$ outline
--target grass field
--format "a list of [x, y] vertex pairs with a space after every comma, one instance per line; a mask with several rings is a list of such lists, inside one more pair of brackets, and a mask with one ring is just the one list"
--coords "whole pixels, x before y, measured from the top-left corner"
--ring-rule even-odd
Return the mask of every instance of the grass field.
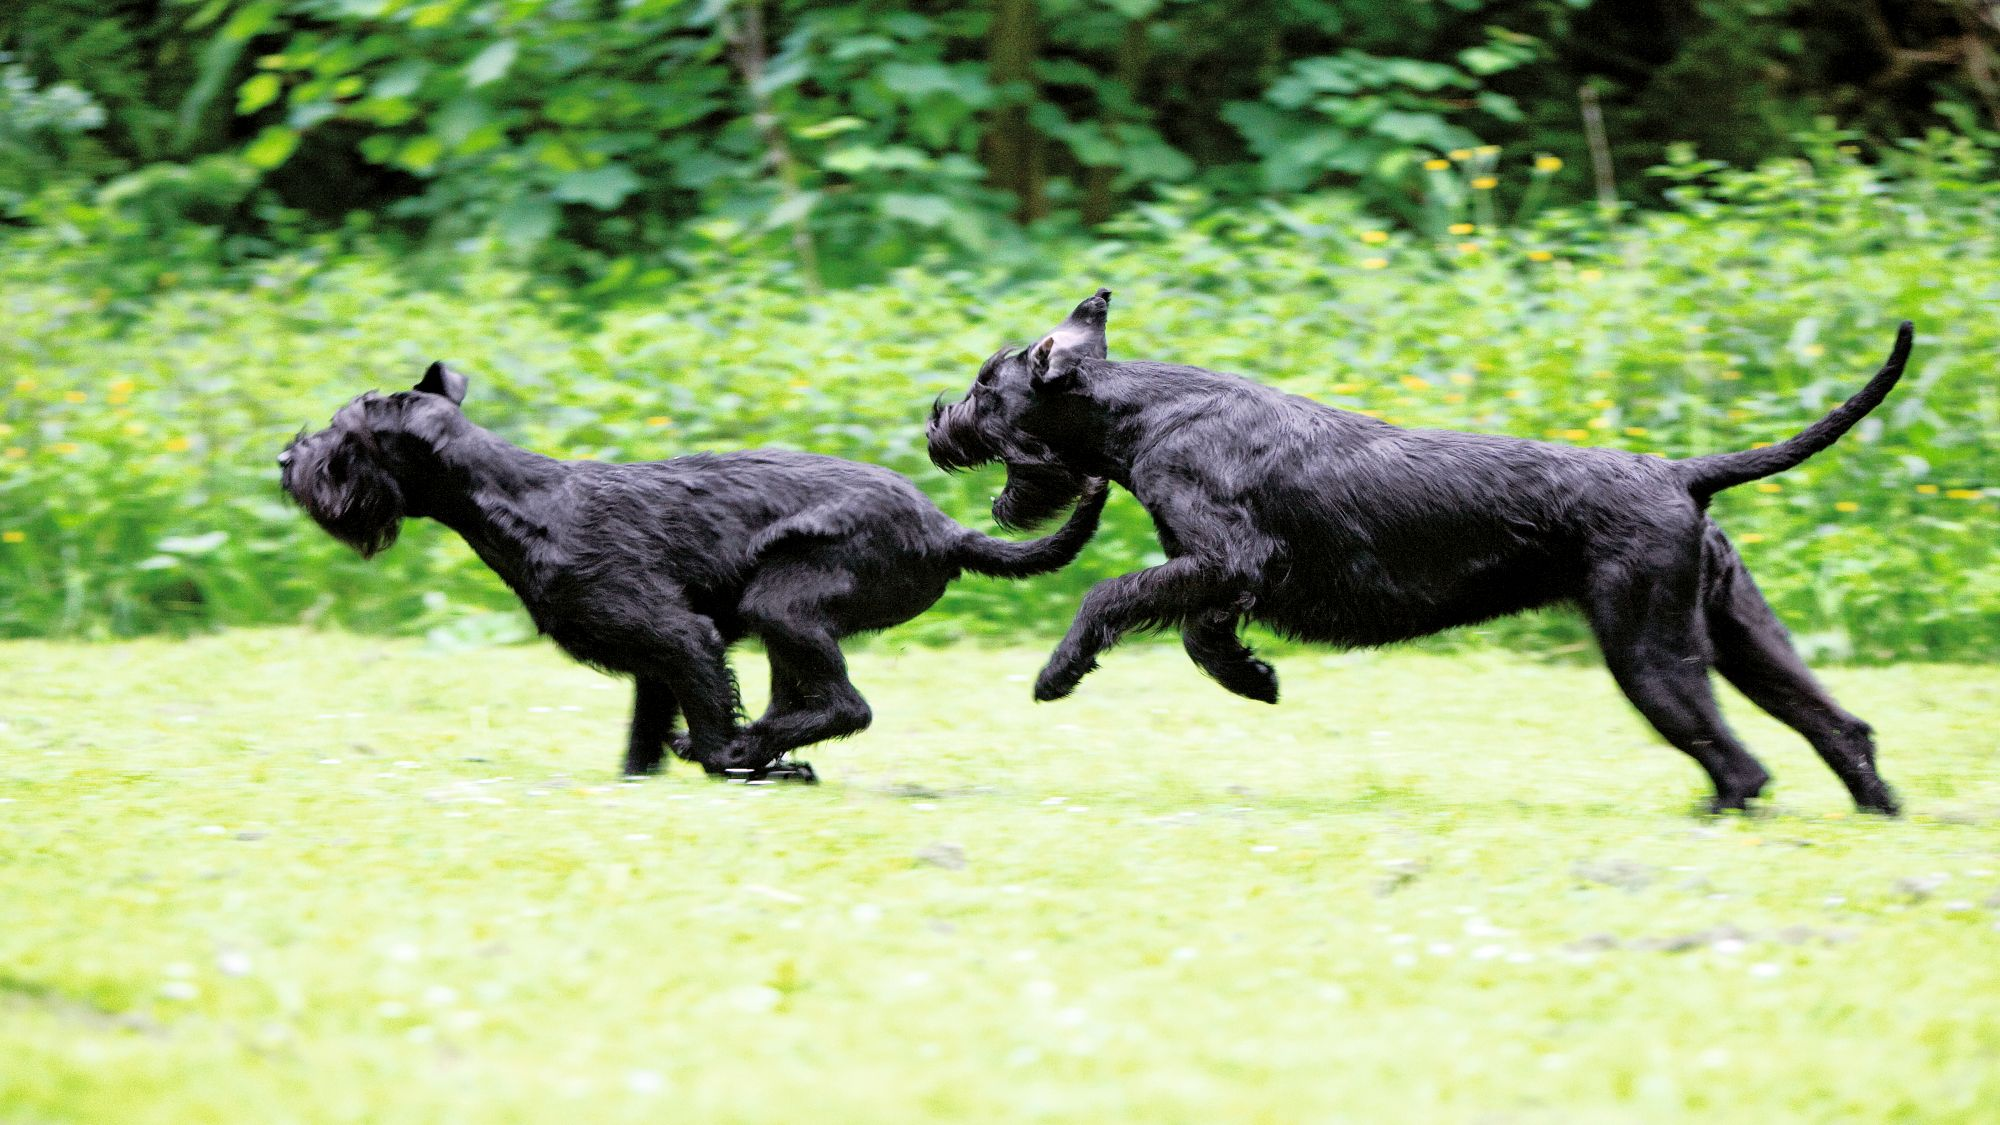
[[[1859, 817], [1805, 744], [1731, 698], [1733, 715], [1779, 780], [1767, 808], [1750, 817], [1695, 818], [1699, 772], [1639, 725], [1598, 669], [1487, 656], [1293, 654], [1278, 660], [1287, 700], [1276, 710], [1237, 700], [1203, 681], [1174, 648], [1121, 649], [1069, 702], [1026, 702], [1040, 650], [870, 648], [853, 661], [878, 722], [865, 736], [811, 753], [822, 787], [732, 787], [686, 770], [634, 785], [616, 778], [626, 689], [537, 646], [448, 653], [404, 641], [274, 630], [177, 643], [0, 645], [0, 1120], [35, 1121], [1553, 1121], [1992, 1120], [2000, 1108], [2000, 670], [1934, 666], [1829, 672], [1840, 697], [1881, 730], [1883, 767], [1912, 812], [1901, 822]], [[762, 661], [740, 661], [754, 697]]]

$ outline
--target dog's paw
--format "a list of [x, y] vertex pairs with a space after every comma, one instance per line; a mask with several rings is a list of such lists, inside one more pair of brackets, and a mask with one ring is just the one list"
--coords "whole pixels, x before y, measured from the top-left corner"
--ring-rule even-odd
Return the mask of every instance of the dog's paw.
[[1239, 663], [1211, 670], [1219, 684], [1236, 695], [1269, 704], [1277, 704], [1279, 697], [1278, 679], [1274, 668], [1262, 660], [1250, 659]]
[[1038, 702], [1051, 702], [1065, 697], [1072, 693], [1086, 674], [1096, 666], [1094, 661], [1075, 661], [1053, 660], [1038, 676], [1034, 690], [1034, 699]]
[[1900, 802], [1893, 790], [1887, 785], [1878, 781], [1857, 796], [1856, 803], [1858, 811], [1890, 817], [1899, 817], [1902, 811]]
[[639, 778], [657, 775], [663, 771], [663, 760], [657, 755], [642, 758], [628, 755], [623, 764], [622, 775], [629, 778]]

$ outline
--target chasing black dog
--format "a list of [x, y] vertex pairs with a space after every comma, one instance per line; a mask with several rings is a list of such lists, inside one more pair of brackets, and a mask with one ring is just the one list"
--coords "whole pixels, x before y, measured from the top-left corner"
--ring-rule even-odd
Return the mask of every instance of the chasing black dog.
[[[987, 537], [952, 522], [904, 477], [879, 467], [804, 453], [771, 450], [692, 455], [634, 465], [557, 460], [518, 448], [469, 421], [460, 409], [468, 381], [442, 364], [433, 364], [412, 391], [362, 395], [340, 408], [325, 431], [300, 434], [278, 458], [284, 490], [327, 532], [369, 557], [393, 543], [403, 518], [430, 517], [457, 531], [522, 600], [538, 627], [575, 659], [637, 679], [624, 769], [632, 775], [658, 770], [666, 746], [710, 770], [743, 776], [814, 780], [808, 764], [780, 759], [794, 748], [858, 732], [871, 722], [870, 708], [848, 679], [839, 639], [900, 624], [930, 608], [962, 570], [1011, 578], [1051, 572], [1069, 563], [1095, 533], [1105, 496], [1101, 481], [1075, 489], [1076, 509], [1058, 533], [1021, 543]], [[762, 718], [745, 726], [725, 650], [747, 634], [763, 640], [771, 666], [770, 704]], [[677, 711], [687, 719], [685, 738], [673, 731]]]
[[1793, 438], [1766, 448], [1673, 461], [1608, 449], [1566, 447], [1500, 436], [1405, 429], [1224, 374], [1182, 365], [1108, 361], [1105, 328], [1110, 292], [1102, 289], [1034, 345], [994, 353], [962, 402], [934, 406], [927, 431], [932, 461], [949, 470], [1002, 462], [1010, 473], [1005, 512], [1018, 522], [1050, 515], [1100, 477], [1128, 488], [1152, 516], [1168, 561], [1094, 586], [1034, 687], [1038, 701], [1065, 697], [1096, 664], [1097, 655], [1130, 630], [1178, 627], [1191, 659], [1231, 692], [1275, 703], [1276, 675], [1238, 640], [1238, 621], [1248, 618], [1297, 639], [1351, 646], [1381, 645], [1558, 602], [1582, 608], [1619, 687], [1667, 741], [1696, 759], [1715, 785], [1714, 808], [1741, 808], [1770, 778], [1721, 720], [1707, 673], [1712, 666], [1761, 707], [1805, 736], [1865, 810], [1894, 814], [1897, 800], [1877, 773], [1871, 727], [1839, 706], [1811, 676], [1726, 536], [1705, 512], [1716, 492], [1790, 469], [1831, 444], [1883, 400], [1901, 375], [1912, 344], [1912, 325], [1903, 323], [1888, 361], [1859, 393]]

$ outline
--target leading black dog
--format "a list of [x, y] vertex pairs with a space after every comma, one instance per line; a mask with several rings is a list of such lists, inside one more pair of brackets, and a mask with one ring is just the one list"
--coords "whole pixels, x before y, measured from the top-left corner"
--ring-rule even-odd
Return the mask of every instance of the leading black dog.
[[1888, 362], [1859, 393], [1793, 438], [1766, 448], [1673, 461], [1608, 449], [1566, 447], [1508, 437], [1405, 429], [1224, 374], [1189, 366], [1107, 360], [1105, 325], [1110, 293], [1102, 289], [1035, 345], [993, 354], [963, 401], [935, 406], [927, 430], [932, 461], [949, 470], [1002, 461], [1010, 473], [1004, 514], [1019, 522], [1050, 515], [1094, 478], [1110, 478], [1130, 490], [1154, 518], [1167, 562], [1093, 587], [1034, 688], [1038, 701], [1067, 696], [1107, 647], [1131, 630], [1178, 626], [1191, 659], [1232, 692], [1275, 703], [1276, 675], [1237, 639], [1238, 622], [1247, 617], [1295, 638], [1348, 646], [1382, 645], [1549, 604], [1571, 602], [1586, 614], [1617, 684], [1655, 729], [1707, 770], [1718, 808], [1741, 808], [1770, 778], [1722, 721], [1707, 676], [1712, 666], [1760, 706], [1807, 737], [1863, 809], [1894, 814], [1897, 800], [1877, 773], [1870, 726], [1840, 707], [1811, 676], [1724, 533], [1705, 513], [1714, 493], [1792, 468], [1831, 444], [1885, 398], [1903, 372], [1913, 333], [1904, 322]]
[[[714, 771], [812, 780], [808, 765], [778, 760], [794, 748], [860, 731], [871, 721], [870, 709], [848, 679], [839, 643], [844, 636], [898, 625], [929, 609], [961, 570], [1014, 578], [1054, 571], [1072, 560], [1095, 532], [1105, 496], [1101, 481], [1081, 487], [1069, 521], [1051, 537], [1020, 543], [986, 537], [951, 521], [906, 479], [887, 469], [823, 456], [773, 450], [691, 455], [635, 465], [557, 460], [518, 448], [469, 421], [460, 410], [468, 380], [435, 363], [411, 392], [361, 395], [338, 410], [327, 430], [299, 435], [278, 458], [284, 490], [323, 528], [367, 557], [393, 543], [402, 518], [431, 517], [457, 531], [522, 600], [540, 630], [578, 660], [637, 679], [624, 769], [634, 775], [658, 770], [667, 746]], [[771, 665], [770, 705], [760, 720], [744, 725], [725, 650], [746, 634], [762, 639]], [[673, 733], [677, 711], [687, 719], [685, 739]]]

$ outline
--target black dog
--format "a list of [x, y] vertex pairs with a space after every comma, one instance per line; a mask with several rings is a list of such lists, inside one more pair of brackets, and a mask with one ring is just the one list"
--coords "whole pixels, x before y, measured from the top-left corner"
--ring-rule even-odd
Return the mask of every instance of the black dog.
[[[470, 422], [459, 409], [468, 385], [463, 376], [435, 363], [412, 392], [361, 395], [337, 411], [328, 430], [298, 436], [278, 459], [284, 489], [329, 533], [369, 557], [391, 544], [404, 517], [430, 517], [457, 531], [521, 598], [539, 628], [577, 660], [637, 678], [625, 771], [635, 775], [659, 769], [665, 745], [717, 772], [813, 779], [806, 763], [778, 761], [796, 747], [857, 732], [870, 723], [871, 711], [847, 677], [839, 639], [900, 624], [929, 609], [961, 571], [1016, 578], [1053, 571], [1070, 562], [1095, 533], [1105, 496], [1101, 481], [1078, 490], [1076, 511], [1055, 535], [1022, 544], [990, 538], [953, 523], [904, 477], [883, 468], [821, 456], [775, 450], [695, 455], [639, 464], [560, 461], [523, 450]], [[745, 727], [725, 649], [746, 634], [762, 639], [771, 665], [771, 704], [761, 719]], [[687, 718], [686, 738], [673, 734], [677, 710]]]
[[1198, 367], [1106, 360], [1107, 291], [1101, 290], [1034, 346], [995, 353], [963, 402], [934, 407], [927, 432], [932, 461], [949, 470], [1002, 461], [1009, 469], [1009, 514], [1045, 517], [1080, 492], [1086, 478], [1106, 477], [1128, 488], [1153, 516], [1168, 562], [1094, 587], [1034, 688], [1038, 701], [1066, 696], [1095, 665], [1097, 655], [1130, 630], [1178, 626], [1191, 659], [1231, 691], [1270, 703], [1278, 697], [1274, 673], [1237, 640], [1238, 620], [1253, 619], [1294, 638], [1350, 646], [1382, 645], [1561, 601], [1581, 607], [1623, 692], [1666, 739], [1698, 761], [1714, 783], [1716, 808], [1737, 808], [1760, 793], [1769, 776], [1722, 722], [1707, 675], [1711, 665], [1761, 707], [1806, 736], [1864, 809], [1893, 814], [1897, 801], [1877, 774], [1870, 726], [1838, 706], [1810, 675], [1725, 535], [1704, 512], [1715, 492], [1790, 469], [1831, 444], [1883, 399], [1903, 372], [1913, 331], [1905, 322], [1888, 362], [1861, 392], [1795, 437], [1771, 447], [1681, 460], [1451, 431], [1412, 431]]

